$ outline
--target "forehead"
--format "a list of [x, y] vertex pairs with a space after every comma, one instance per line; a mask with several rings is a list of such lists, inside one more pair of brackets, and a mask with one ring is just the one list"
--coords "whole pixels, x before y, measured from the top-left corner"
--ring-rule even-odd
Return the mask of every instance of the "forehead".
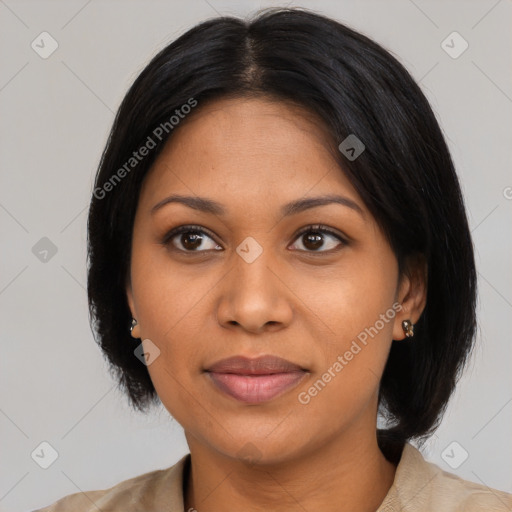
[[260, 98], [239, 98], [218, 100], [196, 110], [182, 121], [172, 134], [144, 182], [141, 201], [156, 201], [169, 192], [214, 196], [225, 199], [226, 204], [236, 197], [258, 201], [279, 197], [284, 201], [311, 194], [340, 192], [351, 195], [355, 199], [357, 195], [332, 153], [333, 141], [321, 119], [313, 113], [289, 103]]

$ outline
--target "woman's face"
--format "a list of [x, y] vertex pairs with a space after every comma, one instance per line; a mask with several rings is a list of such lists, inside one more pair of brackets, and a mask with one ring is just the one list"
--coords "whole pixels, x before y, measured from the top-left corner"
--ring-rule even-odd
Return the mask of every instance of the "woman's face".
[[[407, 279], [399, 283], [396, 257], [367, 209], [324, 145], [327, 134], [310, 116], [286, 104], [259, 99], [223, 99], [196, 111], [178, 127], [143, 183], [137, 210], [132, 241], [131, 283], [126, 290], [131, 310], [138, 323], [134, 334], [142, 339], [145, 351], [153, 354], [148, 370], [163, 405], [183, 427], [190, 443], [198, 443], [230, 457], [261, 459], [269, 462], [289, 459], [315, 449], [341, 436], [352, 441], [375, 436], [378, 386], [393, 339], [404, 339], [400, 321], [412, 315], [398, 309], [407, 291]], [[213, 368], [213, 364], [236, 355], [251, 359], [266, 355], [275, 356], [292, 363], [287, 369], [278, 365], [230, 365]], [[289, 203], [330, 195], [342, 197], [341, 201], [313, 207], [284, 208]], [[172, 194], [194, 198], [196, 209], [175, 201], [151, 209]], [[167, 237], [171, 229], [192, 225], [187, 232]], [[219, 203], [214, 213], [198, 208], [208, 202]], [[318, 232], [319, 223], [334, 233]]]

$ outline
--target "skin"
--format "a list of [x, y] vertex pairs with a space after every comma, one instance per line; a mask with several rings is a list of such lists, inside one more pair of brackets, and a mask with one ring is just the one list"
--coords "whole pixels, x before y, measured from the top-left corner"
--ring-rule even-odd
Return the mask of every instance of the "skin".
[[[143, 183], [134, 224], [130, 278], [126, 290], [131, 313], [138, 323], [131, 335], [157, 345], [161, 354], [147, 367], [160, 399], [171, 415], [183, 426], [191, 455], [191, 472], [185, 488], [185, 511], [194, 506], [199, 512], [238, 511], [376, 511], [393, 483], [396, 467], [384, 457], [377, 444], [376, 432], [378, 387], [393, 339], [403, 340], [402, 319], [417, 322], [426, 303], [425, 268], [410, 265], [408, 275], [399, 276], [396, 257], [377, 224], [327, 148], [328, 135], [318, 119], [292, 104], [260, 98], [221, 99], [197, 109], [180, 123]], [[202, 369], [221, 359], [237, 355], [253, 357], [267, 354], [278, 355], [310, 371], [296, 387], [263, 404], [245, 404], [224, 394], [214, 387]], [[350, 347], [352, 341], [397, 302], [403, 307], [308, 404], [299, 403], [298, 394], [308, 390]], [[285, 218], [280, 214], [280, 206], [292, 200], [335, 193], [357, 202], [363, 214], [340, 204], [323, 205]], [[174, 202], [151, 214], [151, 208], [172, 193], [212, 198], [226, 207], [226, 216], [204, 213]], [[173, 227], [195, 224], [212, 231], [214, 238], [205, 233], [194, 254], [190, 236], [179, 234], [165, 245], [162, 240]], [[323, 243], [316, 251], [304, 235], [296, 236], [299, 230], [312, 224], [324, 224], [348, 239], [345, 244], [331, 235], [320, 233]], [[235, 249], [248, 237], [254, 238], [264, 251], [250, 264]]]

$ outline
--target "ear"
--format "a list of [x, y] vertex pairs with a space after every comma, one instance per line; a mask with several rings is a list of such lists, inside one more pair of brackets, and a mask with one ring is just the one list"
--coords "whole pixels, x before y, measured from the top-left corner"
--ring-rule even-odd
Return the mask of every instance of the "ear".
[[[126, 286], [126, 293], [128, 305], [131, 312], [132, 318], [139, 319], [136, 312], [135, 303], [133, 297], [133, 293], [130, 279], [128, 279]], [[131, 336], [135, 338], [140, 338], [140, 327], [138, 323], [131, 332]]]
[[422, 254], [411, 255], [406, 262], [405, 268], [399, 281], [396, 299], [403, 308], [397, 312], [394, 320], [393, 331], [393, 340], [401, 340], [405, 338], [405, 334], [402, 325], [402, 320], [410, 320], [414, 325], [418, 321], [426, 305], [427, 295], [428, 267], [425, 258]]

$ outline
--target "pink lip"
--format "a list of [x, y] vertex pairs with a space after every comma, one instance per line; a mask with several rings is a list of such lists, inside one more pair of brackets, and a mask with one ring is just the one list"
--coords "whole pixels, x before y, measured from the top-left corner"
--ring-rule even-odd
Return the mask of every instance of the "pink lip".
[[222, 360], [209, 367], [206, 371], [211, 380], [219, 390], [240, 401], [254, 404], [268, 401], [282, 394], [287, 390], [297, 385], [306, 375], [306, 370], [295, 364], [281, 358], [273, 356], [264, 356], [253, 359], [240, 356]]
[[242, 375], [230, 373], [219, 373], [209, 372], [208, 374], [215, 385], [222, 391], [236, 399], [248, 403], [261, 403], [272, 399], [283, 393], [288, 389], [296, 385], [306, 374], [304, 371], [277, 374], [261, 375]]

